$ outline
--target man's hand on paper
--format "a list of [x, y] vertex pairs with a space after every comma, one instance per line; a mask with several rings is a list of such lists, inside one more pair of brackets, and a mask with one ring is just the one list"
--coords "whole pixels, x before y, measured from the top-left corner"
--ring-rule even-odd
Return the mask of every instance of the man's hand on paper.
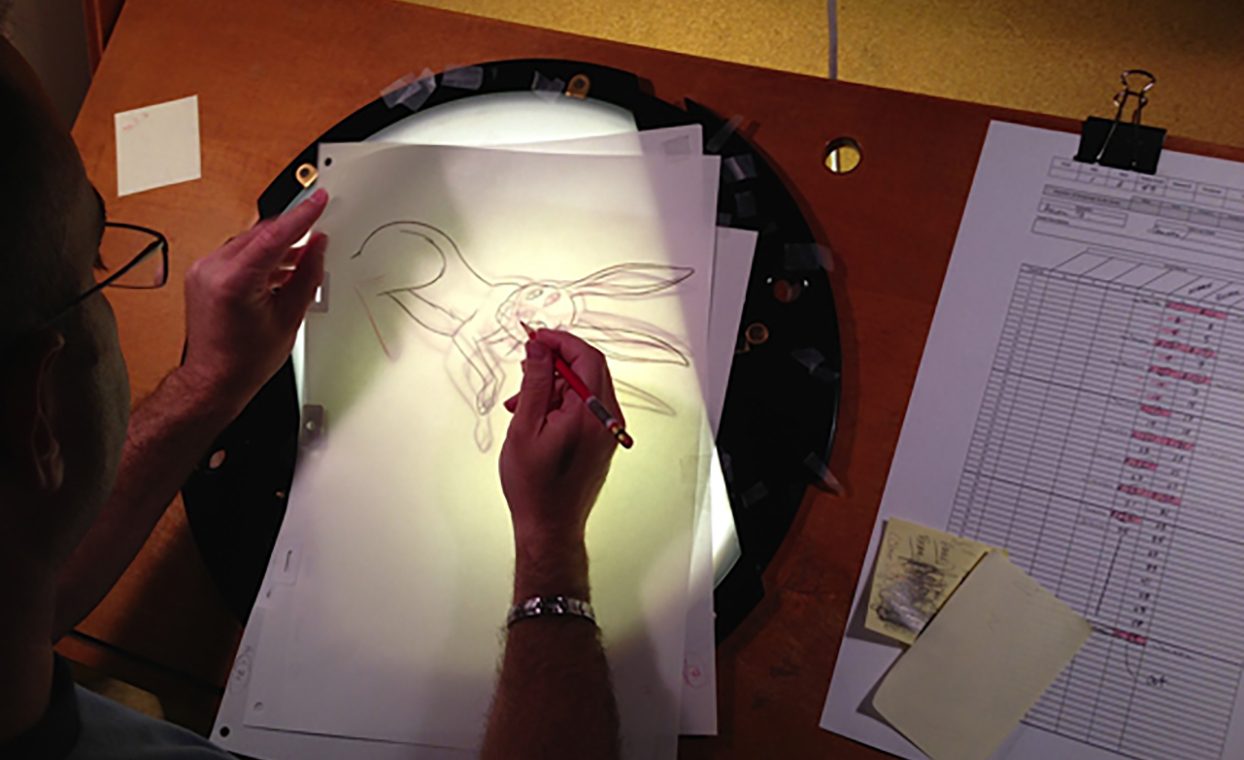
[[216, 437], [229, 424], [288, 357], [299, 325], [322, 278], [326, 236], [316, 234], [305, 246], [295, 247], [323, 212], [328, 197], [322, 191], [279, 218], [256, 225], [195, 264], [186, 276], [187, 348], [184, 365], [173, 371], [131, 415], [122, 462], [110, 499], [58, 578], [55, 637], [70, 631], [103, 598], [140, 549], [168, 505]]
[[197, 261], [187, 273], [185, 285], [187, 345], [185, 361], [179, 372], [215, 401], [227, 399], [236, 403], [238, 412], [287, 360], [302, 320], [322, 280], [327, 237], [317, 232], [305, 245], [295, 246], [321, 215], [327, 203], [327, 193], [320, 189], [305, 202], [277, 218], [263, 221], [231, 239], [213, 253]]
[[[565, 596], [589, 602], [588, 562], [584, 538], [585, 523], [605, 480], [617, 442], [563, 379], [554, 374], [554, 349], [616, 415], [617, 401], [603, 354], [570, 334], [543, 329], [528, 343], [521, 391], [504, 405], [514, 414], [500, 457], [501, 482], [510, 507], [516, 542], [514, 597], [516, 603], [538, 596]], [[580, 617], [553, 615], [517, 621], [507, 632], [505, 654], [480, 757], [484, 760], [552, 760], [590, 758], [614, 760], [618, 757], [618, 716], [607, 664], [596, 626]]]
[[[583, 551], [584, 530], [589, 513], [604, 482], [616, 445], [616, 441], [563, 379], [554, 375], [553, 349], [559, 353], [609, 409], [619, 409], [604, 355], [580, 339], [563, 332], [542, 330], [528, 344], [521, 391], [504, 405], [514, 413], [500, 457], [501, 483], [510, 508], [520, 561], [528, 559], [538, 566], [550, 566]], [[518, 588], [515, 594], [586, 593], [586, 589]], [[581, 579], [575, 578], [572, 585], [578, 586]]]

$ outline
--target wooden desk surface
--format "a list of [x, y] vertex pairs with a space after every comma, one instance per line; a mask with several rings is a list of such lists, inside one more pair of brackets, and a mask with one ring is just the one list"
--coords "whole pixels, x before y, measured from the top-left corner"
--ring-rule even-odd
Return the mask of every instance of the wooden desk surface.
[[[676, 102], [686, 95], [725, 116], [743, 114], [751, 140], [784, 175], [819, 240], [834, 250], [833, 282], [844, 346], [844, 390], [838, 436], [830, 465], [848, 492], [838, 499], [811, 490], [787, 540], [766, 574], [767, 598], [718, 651], [721, 737], [682, 740], [683, 758], [870, 758], [884, 755], [817, 728], [852, 594], [988, 122], [995, 118], [1066, 130], [1078, 128], [1072, 121], [765, 70], [521, 27], [384, 0], [223, 0], [209, 3], [128, 0], [74, 129], [89, 174], [108, 204], [110, 218], [161, 228], [171, 240], [171, 286], [159, 292], [111, 292], [137, 401], [179, 361], [183, 335], [181, 279], [191, 263], [252, 222], [256, 197], [289, 160], [331, 125], [376, 97], [381, 89], [407, 72], [510, 58], [547, 57], [584, 60], [629, 70], [652, 82], [656, 95]], [[155, 691], [210, 705], [227, 674], [239, 630], [213, 588], [190, 537], [181, 505], [175, 503], [120, 584], [79, 630], [104, 645], [76, 638], [62, 641], [61, 652]], [[204, 179], [117, 199], [113, 113], [195, 94], [199, 96]], [[861, 168], [847, 176], [832, 175], [821, 164], [825, 144], [840, 135], [858, 139], [864, 156]], [[1244, 160], [1244, 151], [1171, 138], [1167, 147]]]

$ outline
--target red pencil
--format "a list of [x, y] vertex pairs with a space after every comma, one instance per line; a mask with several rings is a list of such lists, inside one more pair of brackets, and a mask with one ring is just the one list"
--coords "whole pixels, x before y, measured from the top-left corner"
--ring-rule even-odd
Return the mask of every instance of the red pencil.
[[[628, 449], [632, 447], [634, 442], [632, 437], [626, 432], [621, 422], [613, 416], [582, 379], [578, 377], [556, 349], [549, 347], [553, 354], [555, 371], [560, 374], [583, 400], [588, 407], [618, 441], [621, 446]], [[535, 338], [537, 332], [521, 320], [520, 323], [531, 339]]]

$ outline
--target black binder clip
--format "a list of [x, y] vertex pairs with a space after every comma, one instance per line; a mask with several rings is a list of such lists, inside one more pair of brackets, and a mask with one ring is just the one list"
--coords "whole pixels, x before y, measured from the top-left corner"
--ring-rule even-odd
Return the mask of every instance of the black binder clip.
[[[1148, 101], [1146, 93], [1155, 85], [1156, 79], [1151, 73], [1141, 70], [1129, 70], [1122, 74], [1123, 90], [1116, 95], [1113, 101], [1118, 108], [1114, 120], [1091, 116], [1083, 122], [1081, 140], [1075, 160], [1152, 175], [1156, 173], [1157, 165], [1166, 133], [1165, 129], [1141, 125], [1141, 113]], [[1138, 99], [1130, 124], [1122, 121], [1125, 105], [1130, 97]], [[1137, 90], [1128, 81], [1131, 76], [1145, 77], [1149, 81]]]

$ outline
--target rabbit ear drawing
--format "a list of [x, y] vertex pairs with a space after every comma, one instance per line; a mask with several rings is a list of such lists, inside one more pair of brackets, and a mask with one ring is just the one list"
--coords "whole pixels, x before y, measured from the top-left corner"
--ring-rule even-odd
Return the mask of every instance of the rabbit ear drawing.
[[671, 288], [690, 277], [695, 272], [694, 268], [642, 263], [624, 263], [602, 269], [569, 284], [567, 288], [575, 296], [597, 295], [615, 298], [634, 298], [652, 295]]
[[666, 416], [676, 416], [676, 411], [669, 405], [658, 397], [632, 384], [614, 378], [613, 382], [616, 396], [620, 405], [626, 410], [641, 410], [653, 412]]
[[687, 354], [672, 342], [662, 337], [658, 328], [646, 322], [622, 316], [600, 312], [585, 312], [578, 315], [572, 328], [577, 335], [594, 346], [609, 358], [621, 361], [675, 364], [688, 367], [690, 363]]

